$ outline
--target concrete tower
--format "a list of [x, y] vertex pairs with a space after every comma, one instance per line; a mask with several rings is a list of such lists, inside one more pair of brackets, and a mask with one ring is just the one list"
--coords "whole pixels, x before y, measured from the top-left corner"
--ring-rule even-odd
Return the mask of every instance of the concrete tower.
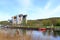
[[12, 19], [12, 24], [15, 25], [13, 24], [18, 25], [22, 25], [27, 23], [27, 18], [26, 20], [27, 15], [19, 14], [21, 15], [13, 16]]

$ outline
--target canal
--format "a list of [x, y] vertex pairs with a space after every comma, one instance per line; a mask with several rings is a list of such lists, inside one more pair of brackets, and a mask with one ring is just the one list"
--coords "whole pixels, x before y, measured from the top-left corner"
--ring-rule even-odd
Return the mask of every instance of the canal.
[[[44, 31], [31, 30], [27, 30], [17, 29], [13, 29], [1, 28], [0, 31], [0, 35], [1, 35], [0, 39], [2, 40], [60, 40], [60, 31], [49, 31], [49, 30], [42, 32]], [[3, 39], [1, 39], [1, 38], [2, 38]]]
[[31, 38], [32, 36], [32, 40], [60, 40], [60, 32], [58, 31], [51, 32], [45, 31], [47, 32], [37, 31], [33, 31], [31, 35], [32, 35]]

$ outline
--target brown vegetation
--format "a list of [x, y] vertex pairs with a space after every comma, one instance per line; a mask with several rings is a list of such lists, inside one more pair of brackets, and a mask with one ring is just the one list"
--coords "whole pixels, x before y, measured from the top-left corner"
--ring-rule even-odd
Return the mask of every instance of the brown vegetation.
[[0, 40], [30, 40], [30, 36], [29, 36], [25, 34], [22, 36], [20, 36], [18, 32], [13, 35], [9, 34], [10, 33], [5, 33], [4, 30], [0, 30]]

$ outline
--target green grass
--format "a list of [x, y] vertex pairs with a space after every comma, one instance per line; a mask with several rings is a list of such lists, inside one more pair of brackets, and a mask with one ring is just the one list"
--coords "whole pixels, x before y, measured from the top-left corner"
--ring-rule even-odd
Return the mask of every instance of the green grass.
[[[33, 28], [51, 28], [51, 26], [26, 26], [24, 27]], [[53, 28], [60, 28], [60, 26], [53, 26]]]

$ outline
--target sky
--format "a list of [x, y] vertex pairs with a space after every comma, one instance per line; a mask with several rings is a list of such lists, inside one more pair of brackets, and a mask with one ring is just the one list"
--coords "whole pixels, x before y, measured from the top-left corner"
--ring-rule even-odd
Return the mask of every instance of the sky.
[[27, 19], [31, 20], [40, 19], [48, 18], [53, 17], [60, 17], [60, 0], [0, 0], [0, 21], [11, 19], [11, 17], [16, 15], [23, 14], [27, 14]]

